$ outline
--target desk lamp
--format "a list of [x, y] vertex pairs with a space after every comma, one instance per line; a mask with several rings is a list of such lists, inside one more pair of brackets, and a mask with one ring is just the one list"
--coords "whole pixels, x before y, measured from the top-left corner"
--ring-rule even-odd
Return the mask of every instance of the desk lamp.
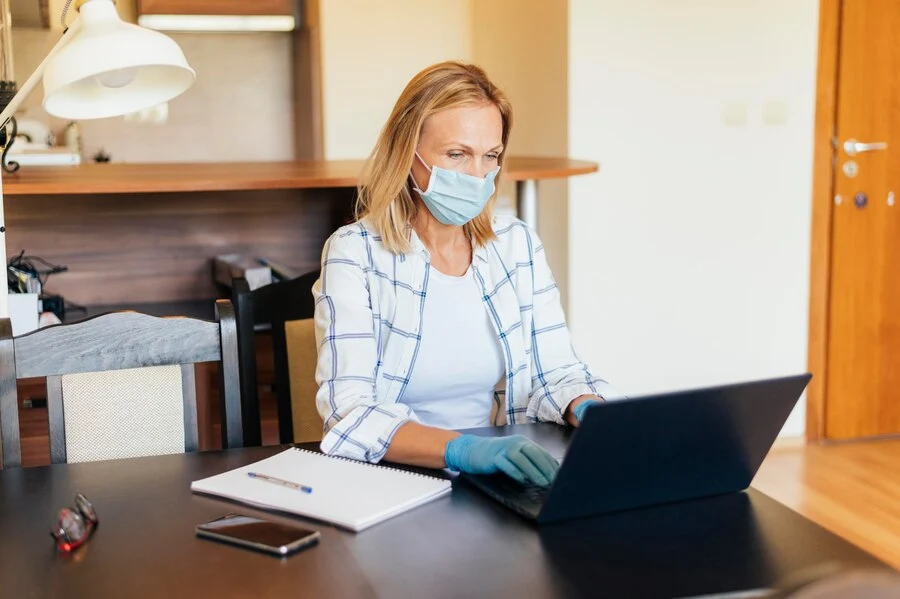
[[[42, 78], [44, 89], [43, 106], [50, 115], [71, 120], [106, 118], [139, 111], [169, 100], [181, 94], [193, 84], [195, 75], [176, 42], [164, 34], [124, 22], [120, 18], [112, 0], [75, 0], [74, 7], [79, 14], [54, 47], [0, 113], [0, 129], [4, 129], [18, 108]], [[0, 318], [8, 317], [8, 287], [6, 281], [6, 243], [1, 180], [0, 183], [0, 262], [3, 266], [4, 276], [0, 288]], [[8, 0], [1, 1], [6, 27], [5, 35], [9, 36]], [[63, 23], [70, 4], [69, 0], [63, 12]], [[9, 59], [10, 43], [3, 48]]]

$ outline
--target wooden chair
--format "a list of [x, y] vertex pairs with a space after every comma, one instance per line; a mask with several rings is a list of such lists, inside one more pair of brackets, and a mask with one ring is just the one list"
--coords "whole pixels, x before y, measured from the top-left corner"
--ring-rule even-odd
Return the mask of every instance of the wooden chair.
[[285, 332], [285, 322], [312, 318], [314, 314], [314, 302], [311, 291], [312, 286], [319, 277], [319, 271], [314, 271], [290, 280], [275, 283], [250, 291], [247, 281], [239, 278], [232, 281], [232, 299], [237, 317], [238, 349], [240, 357], [242, 410], [245, 446], [262, 444], [255, 330], [262, 328], [271, 328], [274, 369], [274, 391], [276, 399], [280, 443], [296, 443], [291, 393], [291, 371], [299, 366], [298, 362], [289, 360]]
[[318, 354], [318, 348], [315, 335], [315, 324], [313, 318], [285, 322], [286, 349], [290, 367], [290, 393], [294, 442], [300, 443], [320, 441], [323, 435], [323, 422], [317, 408], [315, 399], [318, 388], [315, 378]]
[[180, 317], [161, 318], [135, 312], [111, 312], [81, 322], [52, 326], [13, 339], [9, 319], [0, 319], [0, 432], [3, 468], [21, 465], [16, 379], [46, 376], [51, 462], [59, 463], [194, 451], [198, 449], [197, 407], [194, 368], [195, 363], [221, 361], [222, 447], [242, 447], [240, 383], [234, 310], [229, 300], [216, 301], [216, 322]]

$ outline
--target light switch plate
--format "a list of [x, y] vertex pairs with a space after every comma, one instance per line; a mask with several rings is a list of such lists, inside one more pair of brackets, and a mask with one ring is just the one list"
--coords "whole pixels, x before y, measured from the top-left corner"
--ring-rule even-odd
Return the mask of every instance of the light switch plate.
[[722, 116], [724, 125], [731, 127], [742, 127], [746, 126], [747, 120], [747, 109], [745, 103], [733, 101], [725, 104]]
[[779, 127], [787, 125], [788, 113], [788, 107], [786, 102], [774, 100], [766, 102], [763, 109], [763, 121], [766, 126], [771, 126]]

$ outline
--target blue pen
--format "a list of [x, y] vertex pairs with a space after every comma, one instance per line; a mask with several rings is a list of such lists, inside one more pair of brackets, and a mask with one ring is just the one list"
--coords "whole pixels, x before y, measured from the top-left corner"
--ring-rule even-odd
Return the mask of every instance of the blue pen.
[[260, 473], [254, 472], [248, 472], [249, 477], [273, 483], [309, 494], [314, 490], [311, 487]]

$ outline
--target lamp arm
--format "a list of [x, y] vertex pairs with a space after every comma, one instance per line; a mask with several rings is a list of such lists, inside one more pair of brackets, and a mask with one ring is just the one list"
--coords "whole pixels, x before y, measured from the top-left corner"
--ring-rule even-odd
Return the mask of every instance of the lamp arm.
[[69, 41], [81, 28], [81, 17], [79, 16], [69, 27], [51, 50], [10, 101], [6, 108], [0, 114], [0, 129], [4, 126], [15, 113], [24, 101], [34, 89], [43, 76], [47, 63], [56, 53], [60, 49], [66, 45]]
[[[80, 15], [65, 32], [56, 44], [11, 100], [5, 109], [0, 114], [0, 128], [5, 127], [7, 123], [24, 101], [34, 89], [43, 75], [48, 61], [60, 48], [64, 47], [75, 34], [80, 30], [81, 20]], [[0, 277], [0, 318], [7, 318], [9, 314], [9, 308], [7, 274], [6, 231], [3, 205], [2, 180], [0, 180], [0, 269], [3, 273]]]

